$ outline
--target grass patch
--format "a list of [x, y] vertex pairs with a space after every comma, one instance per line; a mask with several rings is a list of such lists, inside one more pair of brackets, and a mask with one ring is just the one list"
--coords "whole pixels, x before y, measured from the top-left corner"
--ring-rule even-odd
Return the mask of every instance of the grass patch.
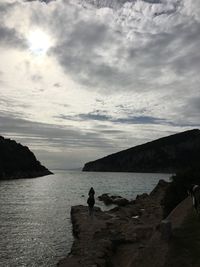
[[170, 266], [171, 267], [199, 267], [200, 265], [200, 217], [199, 219], [194, 211], [188, 215], [182, 226], [174, 231], [173, 236], [170, 242], [170, 248], [167, 260], [167, 264], [166, 267]]

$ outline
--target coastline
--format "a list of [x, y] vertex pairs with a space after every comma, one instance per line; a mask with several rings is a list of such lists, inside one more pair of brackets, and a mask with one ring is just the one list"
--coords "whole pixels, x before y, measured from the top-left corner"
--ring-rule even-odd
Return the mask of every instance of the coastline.
[[97, 266], [101, 267], [112, 266], [118, 266], [123, 267], [132, 265], [142, 252], [148, 245], [153, 235], [158, 232], [158, 228], [162, 220], [163, 212], [161, 203], [169, 183], [161, 180], [149, 195], [145, 193], [138, 196], [135, 200], [131, 201], [124, 207], [117, 207], [108, 211], [103, 211], [99, 208], [95, 208], [95, 212], [93, 217], [89, 217], [87, 207], [81, 205], [71, 207], [71, 217], [74, 237], [74, 241], [70, 252], [67, 257], [59, 262], [57, 266], [62, 267], [82, 267]]
[[30, 171], [22, 172], [22, 171], [14, 173], [15, 174], [9, 175], [5, 174], [1, 175], [0, 180], [1, 181], [6, 180], [23, 179], [27, 178], [28, 179], [41, 177], [49, 175], [53, 175], [54, 173], [47, 169], [43, 170], [37, 171]]

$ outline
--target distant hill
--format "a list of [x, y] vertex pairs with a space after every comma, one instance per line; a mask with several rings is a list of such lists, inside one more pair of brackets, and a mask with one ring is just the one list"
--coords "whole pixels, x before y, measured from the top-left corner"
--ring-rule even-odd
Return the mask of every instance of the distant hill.
[[154, 141], [150, 142], [130, 148], [91, 162], [86, 163], [82, 171], [91, 171], [114, 172], [158, 172], [173, 173], [188, 167], [194, 166], [199, 164], [200, 156], [200, 129], [194, 129], [158, 139]]
[[42, 176], [52, 174], [49, 170], [42, 165], [41, 164], [36, 158], [34, 154], [30, 151], [28, 147], [22, 145], [14, 141], [15, 140], [5, 139], [4, 137], [0, 136], [0, 180], [4, 179], [21, 178], [30, 178]]

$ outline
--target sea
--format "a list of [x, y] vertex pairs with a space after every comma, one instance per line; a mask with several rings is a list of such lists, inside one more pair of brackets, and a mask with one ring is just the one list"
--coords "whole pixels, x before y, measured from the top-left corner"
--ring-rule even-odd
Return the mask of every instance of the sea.
[[149, 193], [155, 186], [160, 179], [169, 180], [171, 174], [151, 173], [141, 173], [87, 172], [59, 170], [54, 170], [54, 175], [51, 175], [37, 178], [0, 181], [0, 267], [55, 267], [59, 260], [65, 257], [70, 251], [73, 240], [70, 212], [71, 206], [76, 205], [86, 205], [87, 198], [90, 187], [94, 187], [95, 191], [96, 203], [95, 205], [100, 207], [104, 210], [112, 208], [113, 206], [106, 207], [102, 202], [98, 201], [97, 197], [104, 193], [109, 193], [113, 195], [120, 195], [128, 199], [134, 199], [138, 194], [145, 193]]

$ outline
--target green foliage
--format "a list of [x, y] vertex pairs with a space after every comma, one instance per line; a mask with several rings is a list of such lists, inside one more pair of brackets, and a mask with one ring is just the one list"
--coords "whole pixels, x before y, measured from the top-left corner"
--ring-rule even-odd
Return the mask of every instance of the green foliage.
[[167, 190], [164, 198], [162, 203], [164, 207], [163, 217], [166, 217], [182, 200], [186, 198], [188, 194], [187, 192], [189, 188], [190, 188], [192, 184], [200, 184], [200, 167], [196, 165], [181, 172], [179, 172], [175, 175], [171, 177], [172, 182], [171, 183]]

